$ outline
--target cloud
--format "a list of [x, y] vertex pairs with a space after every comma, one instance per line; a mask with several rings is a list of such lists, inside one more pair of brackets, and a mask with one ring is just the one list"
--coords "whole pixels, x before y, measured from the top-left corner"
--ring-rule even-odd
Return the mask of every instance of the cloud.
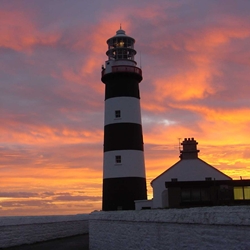
[[49, 206], [54, 206], [51, 202], [50, 200], [24, 200], [20, 201], [16, 200], [17, 201], [3, 201], [1, 202], [1, 206], [4, 208], [9, 208], [24, 207], [29, 209], [31, 207], [45, 207], [45, 208]]
[[28, 192], [0, 192], [0, 198], [4, 197], [4, 198], [8, 197], [9, 198], [26, 198], [35, 197], [39, 194], [36, 193]]
[[101, 197], [96, 197], [86, 196], [82, 196], [78, 195], [78, 196], [65, 195], [61, 195], [54, 198], [55, 201], [67, 201], [65, 202], [70, 201], [87, 201], [85, 200], [90, 201], [100, 201], [101, 199]]
[[178, 138], [193, 137], [199, 142], [201, 158], [233, 177], [240, 176], [249, 177], [249, 110], [250, 102], [249, 67], [250, 19], [249, 14], [250, 2], [228, 0], [226, 6], [223, 1], [171, 1], [159, 0], [156, 4], [151, 1], [115, 1], [111, 6], [109, 1], [93, 2], [75, 1], [73, 5], [68, 1], [24, 1], [1, 1], [0, 6], [1, 11], [0, 60], [0, 186], [5, 204], [0, 214], [44, 214], [55, 213], [55, 209], [61, 214], [100, 209], [101, 203], [104, 111], [104, 97], [105, 87], [101, 80], [101, 66], [107, 59], [107, 39], [113, 36], [121, 24], [126, 33], [136, 39], [135, 48], [137, 52], [136, 59], [143, 72], [143, 80], [140, 84], [142, 115], [148, 188], [151, 193], [149, 182], [159, 174], [179, 160]]

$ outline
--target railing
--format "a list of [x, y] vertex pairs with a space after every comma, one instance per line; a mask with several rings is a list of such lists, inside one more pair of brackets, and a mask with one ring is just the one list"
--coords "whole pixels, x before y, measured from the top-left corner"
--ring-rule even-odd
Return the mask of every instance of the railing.
[[[142, 70], [140, 68], [133, 66], [112, 66], [112, 73], [119, 72], [127, 72], [136, 73], [140, 75], [141, 77], [142, 75]], [[105, 74], [105, 69], [103, 69], [102, 71], [102, 75], [103, 77], [106, 73]]]
[[139, 68], [132, 66], [113, 66], [112, 68], [112, 72], [129, 72], [136, 73], [140, 75], [142, 75], [142, 70]]

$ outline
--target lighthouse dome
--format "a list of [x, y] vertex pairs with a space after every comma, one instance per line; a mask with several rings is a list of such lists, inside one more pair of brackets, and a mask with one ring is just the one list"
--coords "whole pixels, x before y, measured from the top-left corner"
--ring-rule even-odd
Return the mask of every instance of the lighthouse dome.
[[126, 35], [124, 30], [120, 29], [116, 32], [116, 35], [107, 40], [108, 47], [108, 51], [106, 52], [106, 56], [107, 54], [109, 60], [127, 60], [134, 61], [134, 57], [136, 54], [136, 50], [135, 52], [134, 47], [135, 39], [131, 37]]
[[116, 33], [116, 35], [122, 35], [120, 34], [125, 35], [125, 31], [121, 29], [119, 29]]

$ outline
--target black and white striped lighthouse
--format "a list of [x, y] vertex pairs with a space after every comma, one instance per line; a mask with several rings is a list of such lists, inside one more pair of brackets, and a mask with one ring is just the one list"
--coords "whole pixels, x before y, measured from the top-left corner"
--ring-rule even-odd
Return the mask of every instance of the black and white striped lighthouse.
[[142, 72], [140, 68], [136, 67], [137, 63], [134, 59], [136, 52], [134, 48], [135, 39], [126, 35], [124, 30], [121, 29], [117, 31], [115, 36], [107, 40], [108, 48], [106, 54], [108, 58], [102, 70], [102, 81], [105, 85], [105, 113], [104, 136], [104, 155], [103, 178], [103, 201], [102, 208], [104, 211], [115, 210], [131, 210], [135, 209], [134, 201], [147, 199], [147, 197], [143, 142], [143, 138], [141, 120], [140, 99], [139, 84], [142, 80]]

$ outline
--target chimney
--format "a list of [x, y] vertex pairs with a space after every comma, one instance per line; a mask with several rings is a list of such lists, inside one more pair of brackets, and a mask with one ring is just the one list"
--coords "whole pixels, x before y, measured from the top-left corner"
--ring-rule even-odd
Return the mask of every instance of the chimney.
[[193, 139], [195, 138], [185, 138], [183, 142], [180, 144], [183, 146], [183, 150], [180, 151], [180, 158], [181, 160], [186, 159], [194, 159], [198, 158], [198, 154], [199, 150], [197, 150], [197, 146], [198, 142], [195, 142], [197, 141]]

